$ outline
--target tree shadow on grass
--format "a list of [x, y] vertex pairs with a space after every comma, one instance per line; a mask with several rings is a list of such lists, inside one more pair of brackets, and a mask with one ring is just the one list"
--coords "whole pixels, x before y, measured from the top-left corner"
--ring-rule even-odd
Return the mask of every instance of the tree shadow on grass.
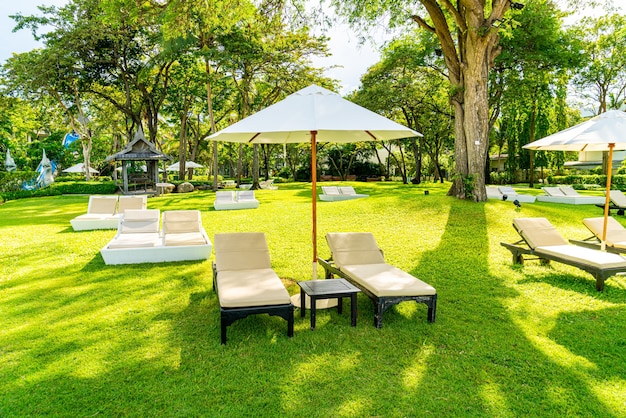
[[589, 311], [585, 310], [578, 312], [566, 312], [559, 315], [556, 322], [556, 326], [549, 332], [549, 336], [557, 343], [574, 355], [581, 357], [588, 363], [584, 365], [591, 375], [599, 381], [609, 381], [613, 379], [623, 379], [626, 375], [626, 312], [623, 307], [612, 307], [604, 309]]
[[[438, 291], [438, 304], [437, 331], [432, 340], [432, 353], [427, 359], [428, 374], [414, 390], [408, 392], [407, 396], [425, 398], [425, 408], [443, 415], [518, 416], [534, 411], [540, 415], [586, 414], [591, 411], [586, 407], [596, 395], [574, 370], [561, 366], [537, 348], [518, 325], [504, 303], [521, 297], [516, 291], [503, 285], [501, 278], [491, 275], [489, 267], [489, 243], [484, 215], [477, 210], [470, 216], [463, 204], [455, 204], [450, 209], [448, 222], [439, 247], [423, 256], [414, 273], [433, 285]], [[592, 414], [599, 416], [611, 416], [612, 412], [600, 402], [592, 402]], [[456, 245], [454, 237], [473, 236], [472, 248], [461, 248]], [[434, 394], [435, 388], [444, 386], [451, 388], [447, 393]], [[424, 393], [432, 395], [424, 397]]]
[[[586, 295], [593, 298], [600, 299], [606, 299], [609, 293], [613, 297], [624, 299], [626, 296], [626, 278], [623, 276], [613, 276], [605, 280], [605, 287], [602, 292], [596, 291], [596, 280], [590, 274], [578, 269], [570, 268], [573, 272], [572, 274], [563, 273], [559, 268], [553, 268], [552, 264], [559, 264], [553, 262], [551, 265], [541, 266], [542, 272], [538, 274], [525, 274], [524, 278], [518, 282], [522, 284], [537, 283], [544, 283], [553, 287]], [[524, 266], [518, 266], [519, 270], [524, 272]]]
[[[517, 324], [505, 303], [521, 296], [516, 291], [503, 285], [502, 279], [491, 274], [488, 261], [489, 243], [484, 215], [476, 204], [471, 210], [461, 204], [462, 210], [451, 206], [445, 231], [438, 247], [424, 254], [411, 273], [436, 287], [439, 295], [437, 320], [432, 324], [426, 322], [426, 306], [407, 301], [385, 312], [382, 330], [372, 327], [373, 306], [363, 294], [359, 296], [359, 325], [355, 328], [347, 326], [347, 319], [330, 310], [321, 312], [315, 332], [308, 329], [309, 317], [302, 319], [296, 310], [296, 331], [293, 339], [286, 338], [286, 323], [282, 319], [265, 315], [253, 316], [236, 322], [228, 328], [228, 345], [219, 346], [219, 304], [214, 292], [191, 293], [188, 305], [174, 320], [178, 325], [172, 337], [181, 347], [180, 380], [197, 382], [201, 390], [190, 395], [189, 405], [200, 405], [203, 399], [210, 399], [215, 415], [278, 414], [296, 416], [313, 411], [315, 416], [417, 416], [427, 414], [443, 416], [520, 416], [530, 414], [552, 416], [575, 415], [611, 416], [617, 415], [601, 401], [576, 370], [560, 364], [537, 347]], [[466, 234], [474, 237], [472, 249], [460, 248], [455, 238]]]

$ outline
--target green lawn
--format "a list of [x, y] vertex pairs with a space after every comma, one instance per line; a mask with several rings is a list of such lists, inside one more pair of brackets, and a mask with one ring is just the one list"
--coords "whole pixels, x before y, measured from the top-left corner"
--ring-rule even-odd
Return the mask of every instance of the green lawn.
[[[179, 416], [270, 417], [277, 416], [328, 417], [490, 416], [497, 417], [540, 416], [625, 417], [626, 411], [626, 276], [608, 279], [604, 293], [596, 292], [592, 275], [557, 263], [547, 267], [530, 260], [523, 266], [511, 266], [511, 255], [499, 242], [518, 240], [510, 220], [520, 216], [546, 216], [566, 238], [585, 238], [589, 235], [580, 220], [603, 213], [599, 208], [542, 203], [526, 204], [518, 211], [512, 203], [493, 200], [481, 205], [446, 197], [448, 184], [404, 185], [397, 183], [352, 183], [358, 192], [370, 194], [368, 199], [318, 204], [319, 256], [329, 256], [324, 234], [333, 231], [371, 231], [384, 251], [387, 261], [433, 285], [439, 293], [436, 323], [426, 322], [426, 305], [405, 302], [385, 313], [382, 330], [373, 328], [373, 307], [366, 295], [359, 295], [357, 328], [350, 327], [349, 309], [318, 312], [316, 331], [309, 330], [309, 317], [296, 316], [294, 338], [286, 337], [286, 322], [278, 317], [252, 316], [228, 327], [228, 345], [219, 345], [219, 305], [212, 287], [211, 261], [117, 266], [105, 266], [99, 252], [115, 231], [73, 232], [68, 220], [86, 211], [88, 196], [62, 196], [12, 201], [0, 206], [0, 416]], [[206, 191], [149, 198], [149, 209], [200, 209], [207, 234], [238, 231], [265, 231], [274, 266], [292, 295], [299, 291], [296, 281], [310, 278], [312, 266], [310, 184], [281, 184], [278, 191], [262, 190], [255, 192], [262, 205], [257, 210], [213, 211], [213, 192]]]

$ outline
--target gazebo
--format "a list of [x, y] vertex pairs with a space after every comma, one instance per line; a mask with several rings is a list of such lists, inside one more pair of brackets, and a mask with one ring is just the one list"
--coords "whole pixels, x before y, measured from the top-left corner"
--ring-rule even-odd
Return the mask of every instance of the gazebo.
[[127, 170], [129, 161], [145, 161], [146, 168], [146, 172], [139, 176], [134, 176], [130, 178], [130, 183], [139, 184], [143, 184], [144, 191], [147, 192], [149, 187], [154, 186], [159, 180], [158, 162], [162, 160], [173, 160], [173, 158], [157, 150], [155, 145], [150, 142], [146, 139], [142, 129], [140, 127], [131, 142], [126, 145], [126, 147], [117, 153], [107, 157], [106, 161], [122, 161], [122, 166], [123, 188], [122, 190], [124, 194], [129, 194], [129, 175]]

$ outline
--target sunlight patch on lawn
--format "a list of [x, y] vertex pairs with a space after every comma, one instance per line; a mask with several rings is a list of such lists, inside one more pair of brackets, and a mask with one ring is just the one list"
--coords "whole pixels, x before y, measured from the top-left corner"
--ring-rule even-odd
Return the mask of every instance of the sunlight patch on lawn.
[[507, 395], [499, 385], [491, 381], [490, 383], [482, 385], [480, 389], [480, 396], [482, 397], [485, 407], [489, 412], [491, 416], [506, 417], [512, 417], [516, 415], [510, 411], [507, 406]]
[[435, 347], [431, 344], [422, 344], [420, 347], [420, 351], [416, 352], [413, 359], [408, 367], [405, 367], [402, 373], [402, 382], [406, 388], [414, 391], [418, 390], [419, 386], [428, 375], [429, 368], [430, 366], [429, 359], [435, 352]]
[[589, 379], [588, 384], [588, 389], [610, 410], [620, 411], [621, 410], [626, 410], [626, 377], [615, 377], [608, 379], [604, 379], [600, 381], [597, 379]]

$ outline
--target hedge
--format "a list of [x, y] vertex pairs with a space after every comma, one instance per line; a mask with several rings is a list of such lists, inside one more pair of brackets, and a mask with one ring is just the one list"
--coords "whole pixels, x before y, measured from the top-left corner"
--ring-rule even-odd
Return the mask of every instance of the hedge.
[[[602, 186], [606, 185], [607, 176], [602, 174], [595, 175], [576, 175], [554, 176], [548, 176], [548, 182], [551, 184], [563, 184], [572, 185], [576, 188], [584, 188], [584, 185], [596, 184]], [[617, 174], [612, 176], [611, 184], [613, 189], [626, 190], [626, 175]]]

